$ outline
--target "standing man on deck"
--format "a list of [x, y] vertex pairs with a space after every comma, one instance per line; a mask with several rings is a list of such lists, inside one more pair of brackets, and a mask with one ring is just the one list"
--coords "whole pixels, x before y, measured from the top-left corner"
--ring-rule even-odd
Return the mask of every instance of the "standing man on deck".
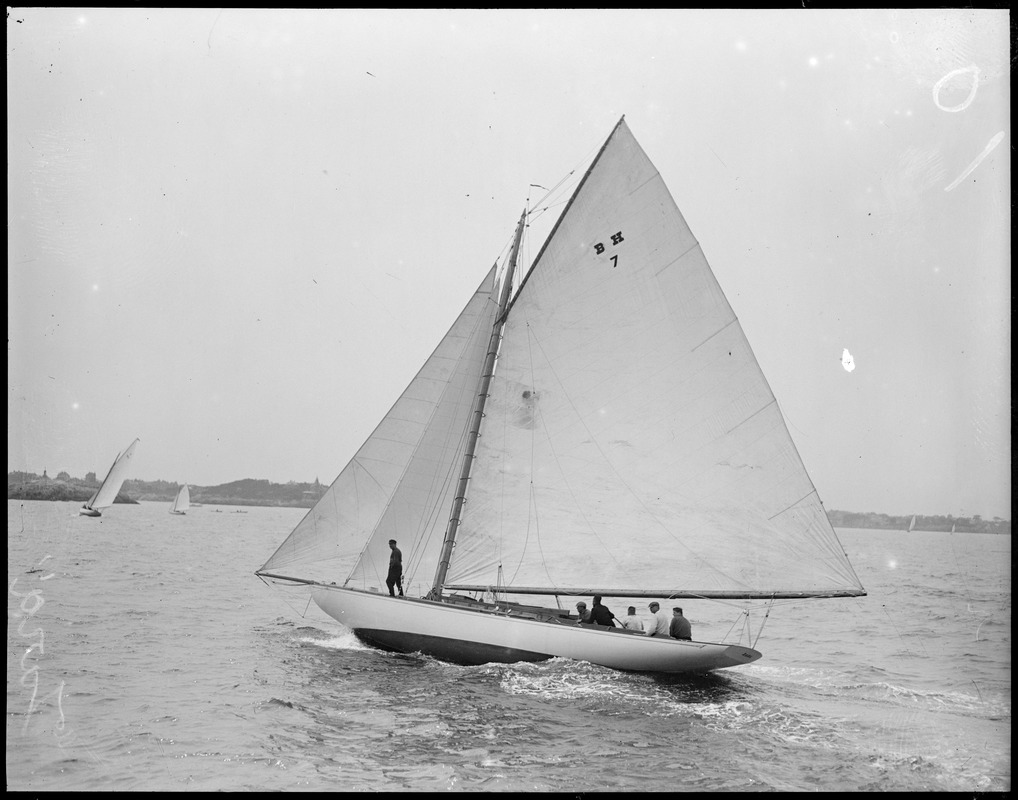
[[388, 572], [386, 582], [390, 596], [395, 596], [394, 590], [394, 586], [399, 589], [399, 596], [404, 596], [402, 581], [402, 554], [395, 539], [390, 539], [388, 543], [391, 549]]

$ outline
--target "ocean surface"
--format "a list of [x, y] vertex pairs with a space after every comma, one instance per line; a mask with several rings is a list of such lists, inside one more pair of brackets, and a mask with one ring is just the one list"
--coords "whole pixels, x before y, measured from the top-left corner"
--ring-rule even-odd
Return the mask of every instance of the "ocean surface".
[[[1009, 536], [839, 529], [838, 534], [868, 592], [868, 597], [778, 604], [767, 617], [756, 646], [765, 656], [753, 664], [694, 678], [625, 674], [574, 661], [459, 667], [418, 656], [387, 654], [364, 646], [295, 590], [268, 586], [253, 574], [306, 512], [296, 509], [205, 506], [171, 517], [168, 502], [115, 506], [97, 520], [77, 516], [77, 503], [8, 500], [7, 789], [30, 791], [545, 791], [928, 791], [1003, 792], [1011, 789], [1011, 545]], [[720, 640], [728, 634], [733, 610], [685, 600], [695, 639]], [[605, 600], [619, 616], [630, 602]], [[754, 614], [754, 636], [763, 619]]]

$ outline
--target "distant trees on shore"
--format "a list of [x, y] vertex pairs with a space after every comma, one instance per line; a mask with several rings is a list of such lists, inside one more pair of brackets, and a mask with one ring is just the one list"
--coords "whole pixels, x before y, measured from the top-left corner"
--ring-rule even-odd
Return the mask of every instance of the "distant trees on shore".
[[[243, 479], [216, 486], [206, 487], [190, 485], [190, 502], [204, 504], [274, 506], [311, 508], [327, 489], [316, 479], [311, 483], [291, 482], [280, 484], [261, 479]], [[87, 500], [98, 486], [95, 473], [90, 471], [83, 480], [74, 478], [60, 471], [56, 478], [24, 472], [9, 472], [8, 477], [8, 499]], [[997, 517], [987, 520], [978, 515], [963, 517], [935, 515], [917, 515], [915, 530], [976, 533], [1011, 534], [1011, 522]], [[880, 513], [831, 510], [827, 514], [834, 527], [893, 530], [906, 530], [913, 515], [892, 515]], [[163, 480], [147, 481], [127, 479], [124, 484], [117, 502], [156, 501], [172, 501], [180, 484]]]
[[[230, 505], [279, 506], [310, 508], [326, 490], [317, 479], [310, 483], [291, 482], [278, 484], [259, 479], [243, 479], [218, 486], [204, 487], [190, 485], [190, 503]], [[87, 500], [99, 485], [93, 472], [85, 480], [74, 478], [61, 471], [56, 478], [24, 472], [10, 472], [8, 476], [8, 499], [59, 500]], [[116, 502], [161, 501], [171, 502], [181, 484], [164, 480], [148, 481], [128, 479], [124, 483]]]
[[[984, 520], [980, 514], [969, 517], [955, 517], [951, 515], [922, 515], [916, 514], [915, 531], [948, 531], [1011, 534], [1011, 521], [995, 517], [991, 520]], [[832, 524], [836, 527], [870, 529], [907, 530], [912, 517], [911, 513], [901, 516], [870, 512], [857, 512], [830, 510], [828, 516]]]

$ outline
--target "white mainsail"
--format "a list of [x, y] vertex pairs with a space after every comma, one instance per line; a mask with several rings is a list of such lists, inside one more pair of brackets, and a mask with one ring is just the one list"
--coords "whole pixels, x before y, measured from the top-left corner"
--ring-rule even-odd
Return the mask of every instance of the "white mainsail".
[[170, 508], [170, 513], [179, 514], [185, 514], [190, 507], [190, 501], [189, 486], [186, 484], [180, 487]]
[[136, 448], [140, 440], [136, 438], [123, 452], [117, 455], [112, 466], [98, 489], [88, 501], [82, 506], [82, 512], [98, 512], [112, 505], [120, 491], [125, 478]]
[[573, 198], [515, 297], [507, 320], [447, 587], [498, 585], [507, 592], [610, 595], [770, 597], [856, 592], [860, 587], [789, 436], [778, 407], [739, 324], [703, 254], [658, 173], [622, 121]]
[[447, 334], [392, 408], [317, 503], [263, 567], [261, 571], [284, 572], [299, 564], [300, 572], [293, 577], [365, 587], [383, 584], [389, 557], [388, 538], [396, 538], [404, 549], [404, 568], [408, 575], [424, 560], [423, 574], [431, 575], [436, 562], [460, 462], [468, 420], [471, 413], [497, 305], [492, 298], [496, 273], [493, 266]]

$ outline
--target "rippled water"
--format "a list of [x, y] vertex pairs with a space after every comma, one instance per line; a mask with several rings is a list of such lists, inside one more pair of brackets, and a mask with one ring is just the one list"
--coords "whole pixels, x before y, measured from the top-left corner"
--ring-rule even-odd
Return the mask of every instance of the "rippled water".
[[[76, 503], [8, 501], [7, 788], [11, 790], [686, 791], [1005, 791], [1010, 789], [1011, 651], [1010, 536], [841, 530], [841, 540], [870, 595], [865, 598], [779, 605], [770, 613], [757, 646], [765, 658], [751, 665], [695, 678], [625, 674], [577, 662], [462, 667], [369, 649], [307, 602], [305, 593], [266, 586], [252, 574], [304, 514], [300, 509], [200, 507], [179, 518], [160, 503], [114, 507], [98, 520], [78, 517]], [[729, 630], [716, 607], [684, 602], [697, 638], [722, 638]]]

